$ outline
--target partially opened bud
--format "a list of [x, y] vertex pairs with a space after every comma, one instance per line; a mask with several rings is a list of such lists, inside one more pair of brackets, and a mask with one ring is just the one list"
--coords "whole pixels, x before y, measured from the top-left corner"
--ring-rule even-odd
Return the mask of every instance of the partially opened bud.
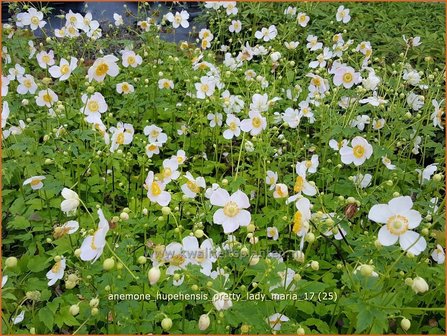
[[417, 277], [413, 279], [413, 281], [412, 288], [416, 294], [419, 293], [424, 293], [429, 290], [429, 287], [427, 283], [424, 279], [420, 277]]
[[207, 329], [209, 327], [210, 323], [210, 319], [208, 315], [209, 314], [202, 314], [199, 319], [198, 324], [199, 330], [203, 331]]
[[161, 274], [159, 267], [152, 267], [148, 272], [148, 279], [151, 285], [153, 285], [157, 283], [159, 281]]
[[410, 320], [409, 320], [405, 318], [404, 317], [401, 321], [401, 328], [405, 331], [407, 331], [409, 328], [410, 330], [411, 324]]

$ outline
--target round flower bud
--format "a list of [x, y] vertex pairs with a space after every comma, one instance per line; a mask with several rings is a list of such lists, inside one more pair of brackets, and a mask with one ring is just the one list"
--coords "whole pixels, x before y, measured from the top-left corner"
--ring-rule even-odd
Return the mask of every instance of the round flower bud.
[[77, 248], [79, 249], [77, 249], [74, 251], [74, 255], [79, 258], [81, 253], [81, 249]]
[[120, 218], [125, 221], [129, 219], [129, 217], [128, 213], [124, 212], [123, 211], [120, 215]]
[[312, 261], [310, 264], [311, 268], [315, 271], [318, 271], [319, 269], [319, 265], [318, 261]]
[[147, 258], [144, 256], [139, 256], [137, 260], [137, 263], [141, 265], [145, 264], [147, 262]]
[[91, 299], [89, 303], [90, 307], [92, 307], [93, 308], [98, 306], [99, 304], [99, 300], [98, 298], [95, 298]]
[[249, 261], [250, 266], [255, 266], [260, 261], [260, 257], [257, 255], [252, 256], [250, 259], [250, 263]]
[[17, 265], [18, 261], [16, 257], [8, 257], [5, 261], [5, 266], [9, 268], [15, 268]]
[[207, 329], [209, 327], [210, 323], [210, 319], [208, 315], [209, 314], [202, 314], [199, 319], [198, 324], [198, 326], [199, 330], [203, 331]]
[[407, 331], [409, 328], [410, 330], [411, 324], [410, 320], [409, 320], [405, 318], [403, 318], [400, 323], [401, 327], [404, 331]]
[[247, 227], [247, 232], [252, 233], [254, 232], [256, 228], [254, 224], [252, 223], [250, 223]]
[[222, 180], [222, 185], [224, 186], [228, 185], [229, 182], [228, 179], [227, 180], [226, 178]]
[[412, 289], [416, 294], [420, 293], [424, 293], [428, 291], [429, 289], [429, 287], [427, 283], [424, 279], [420, 277], [417, 277], [413, 279]]
[[104, 260], [103, 265], [103, 269], [106, 271], [112, 270], [115, 266], [115, 262], [113, 258], [108, 258]]
[[[156, 284], [159, 280], [161, 275], [161, 272], [159, 268], [157, 267], [152, 267], [148, 272], [148, 279], [151, 285], [152, 285]], [[175, 279], [175, 275], [177, 275], [176, 273], [174, 276]]]
[[195, 284], [191, 286], [191, 289], [194, 291], [198, 291], [199, 290], [199, 286]]
[[301, 327], [299, 327], [296, 332], [296, 334], [300, 335], [304, 335], [305, 334], [305, 330]]
[[72, 316], [76, 316], [79, 313], [80, 309], [78, 305], [72, 305], [71, 307], [70, 305], [69, 311]]
[[162, 207], [162, 214], [165, 216], [167, 216], [171, 213], [171, 209], [168, 207]]
[[315, 235], [311, 232], [310, 232], [306, 234], [305, 239], [308, 243], [313, 243], [315, 240]]
[[413, 284], [413, 279], [409, 278], [406, 278], [405, 280], [405, 284], [409, 286], [412, 286]]
[[167, 331], [172, 328], [173, 323], [171, 319], [166, 317], [166, 318], [163, 319], [161, 323], [162, 328], [166, 331]]
[[296, 251], [293, 253], [293, 257], [295, 261], [302, 263], [305, 261], [305, 254], [301, 251]]
[[295, 280], [293, 281], [297, 281], [301, 280], [301, 275], [297, 273], [296, 273], [293, 278]]
[[99, 313], [99, 309], [96, 307], [95, 307], [91, 309], [91, 315], [94, 316], [98, 314]]
[[65, 283], [65, 288], [68, 289], [72, 289], [76, 286], [76, 282], [67, 280]]
[[198, 229], [194, 231], [194, 236], [197, 238], [201, 238], [205, 235], [204, 234], [203, 230], [199, 229]]
[[145, 216], [149, 215], [148, 214], [148, 210], [149, 209], [145, 208], [142, 210], [142, 214]]
[[438, 174], [440, 173], [436, 174], [433, 176], [433, 180], [437, 182], [441, 181], [443, 176], [441, 175], [443, 174]]
[[31, 327], [30, 330], [30, 334], [34, 335], [36, 332], [35, 328], [33, 327]]
[[364, 276], [369, 277], [371, 276], [374, 270], [374, 266], [365, 264], [360, 266], [360, 273]]
[[248, 248], [246, 247], [242, 247], [240, 251], [241, 255], [243, 256], [247, 256], [249, 252]]

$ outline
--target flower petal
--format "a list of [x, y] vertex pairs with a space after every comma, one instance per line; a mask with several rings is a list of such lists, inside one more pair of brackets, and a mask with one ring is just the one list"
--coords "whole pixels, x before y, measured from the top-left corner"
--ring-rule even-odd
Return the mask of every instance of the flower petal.
[[392, 216], [393, 215], [391, 212], [388, 204], [377, 204], [379, 205], [374, 205], [370, 210], [368, 214], [369, 219], [378, 223], [384, 224], [387, 222], [388, 218]]
[[407, 196], [401, 196], [393, 199], [388, 203], [390, 209], [393, 214], [400, 214], [412, 208], [413, 204], [411, 197]]
[[401, 248], [406, 251], [413, 253], [414, 255], [418, 255], [423, 251], [426, 249], [427, 244], [424, 238], [417, 233], [418, 232], [411, 231], [407, 231], [407, 232], [400, 236], [399, 241]]
[[390, 233], [388, 230], [386, 225], [384, 225], [379, 231], [378, 235], [378, 239], [380, 243], [384, 246], [390, 246], [396, 243], [399, 237]]

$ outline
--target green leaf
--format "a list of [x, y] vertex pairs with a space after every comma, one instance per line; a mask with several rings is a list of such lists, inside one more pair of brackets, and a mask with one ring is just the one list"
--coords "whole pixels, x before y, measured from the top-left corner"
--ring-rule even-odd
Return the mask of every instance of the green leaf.
[[53, 326], [54, 322], [54, 313], [48, 307], [44, 307], [40, 309], [39, 310], [38, 314], [39, 318], [50, 331], [52, 331]]

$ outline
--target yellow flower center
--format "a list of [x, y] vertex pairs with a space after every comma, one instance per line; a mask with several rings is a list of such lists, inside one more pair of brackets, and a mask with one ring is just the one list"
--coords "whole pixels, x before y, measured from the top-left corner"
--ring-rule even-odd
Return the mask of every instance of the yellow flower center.
[[197, 253], [196, 261], [199, 263], [203, 263], [206, 259], [206, 255], [205, 251], [201, 250], [200, 249]]
[[33, 16], [31, 19], [31, 21], [34, 25], [38, 25], [40, 21], [38, 17], [37, 16]]
[[108, 72], [109, 68], [109, 67], [106, 63], [102, 63], [98, 65], [95, 72], [97, 76], [103, 76]]
[[209, 89], [209, 85], [207, 84], [202, 84], [201, 87], [201, 91], [203, 92], [207, 92]]
[[51, 95], [47, 93], [45, 93], [42, 98], [43, 98], [44, 102], [49, 103], [53, 102], [52, 101]]
[[35, 179], [31, 180], [30, 184], [33, 186], [35, 186], [39, 184], [40, 182], [41, 184], [41, 180], [39, 179]]
[[282, 197], [286, 197], [287, 196], [285, 192], [283, 192], [283, 188], [282, 190], [281, 186], [276, 186], [276, 192], [278, 195], [278, 196], [282, 198]]
[[293, 226], [292, 231], [296, 234], [297, 234], [301, 231], [302, 227], [302, 215], [300, 211], [298, 211], [294, 214], [293, 221]]
[[25, 79], [23, 83], [23, 84], [26, 88], [30, 88], [32, 85], [32, 81], [29, 79]]
[[296, 181], [294, 187], [294, 191], [297, 192], [301, 192], [304, 186], [304, 178], [301, 176], [297, 176]]
[[129, 92], [130, 90], [129, 85], [127, 83], [123, 83], [122, 86], [122, 91], [125, 92]]
[[122, 144], [124, 143], [124, 133], [119, 133], [116, 140], [116, 143], [121, 145]]
[[348, 83], [352, 82], [353, 78], [353, 75], [350, 73], [348, 72], [344, 74], [343, 77], [343, 81], [344, 83]]
[[96, 234], [98, 231], [99, 230], [95, 231], [94, 235], [93, 233], [91, 244], [90, 243], [91, 249], [96, 250], [97, 250], [97, 246], [95, 244], [95, 238]]
[[53, 266], [51, 270], [53, 274], [54, 273], [58, 273], [61, 268], [62, 265], [60, 264], [63, 262], [59, 261], [57, 262], [56, 262], [54, 266]]
[[356, 158], [362, 158], [364, 156], [365, 152], [365, 148], [363, 146], [359, 145], [358, 145], [353, 148], [353, 153]]
[[232, 121], [231, 123], [230, 121], [229, 128], [230, 130], [234, 132], [235, 130], [236, 132], [237, 126], [236, 122]]
[[61, 73], [63, 74], [67, 74], [70, 70], [69, 66], [66, 64], [64, 65], [60, 68]]
[[147, 147], [148, 150], [151, 151], [155, 151], [157, 147], [155, 144], [149, 144]]
[[129, 56], [128, 59], [128, 64], [132, 65], [136, 63], [136, 60], [134, 56]]
[[71, 24], [75, 24], [77, 22], [77, 18], [75, 16], [71, 16], [69, 20]]
[[310, 168], [312, 165], [312, 161], [310, 160], [306, 160], [305, 164], [306, 168]]
[[156, 182], [152, 182], [151, 187], [151, 193], [155, 196], [157, 196], [161, 194], [161, 189], [158, 183]]
[[275, 236], [276, 234], [276, 230], [272, 228], [269, 230], [269, 235], [271, 236]]
[[159, 136], [160, 132], [157, 130], [153, 130], [152, 132], [151, 130], [150, 136], [153, 138], [157, 138]]
[[166, 90], [167, 89], [170, 88], [170, 83], [168, 81], [164, 81], [163, 86]]
[[162, 171], [162, 176], [163, 178], [167, 178], [171, 176], [172, 175], [172, 171], [171, 168], [164, 168]]
[[258, 128], [260, 128], [262, 123], [262, 121], [260, 117], [255, 117], [252, 119], [252, 123], [253, 127]]
[[321, 80], [319, 78], [315, 77], [313, 78], [312, 78], [311, 82], [314, 86], [319, 87], [321, 86]]
[[237, 203], [233, 201], [230, 201], [225, 205], [223, 210], [225, 215], [228, 217], [234, 217], [240, 212], [240, 208], [238, 207]]
[[183, 255], [179, 254], [178, 254], [174, 256], [173, 256], [170, 261], [170, 264], [174, 266], [178, 266], [182, 265], [185, 261], [185, 257]]
[[196, 193], [200, 192], [200, 188], [196, 183], [192, 181], [188, 181], [187, 184], [188, 188], [193, 192]]
[[398, 215], [394, 215], [388, 219], [386, 224], [388, 229], [391, 234], [399, 236], [405, 233], [408, 229], [408, 224], [409, 226], [408, 219], [404, 216]]
[[97, 101], [92, 100], [90, 101], [89, 101], [87, 105], [88, 109], [92, 112], [97, 112], [99, 109], [99, 105]]
[[42, 57], [42, 61], [47, 64], [48, 63], [49, 63], [51, 59], [49, 55], [45, 55]]

